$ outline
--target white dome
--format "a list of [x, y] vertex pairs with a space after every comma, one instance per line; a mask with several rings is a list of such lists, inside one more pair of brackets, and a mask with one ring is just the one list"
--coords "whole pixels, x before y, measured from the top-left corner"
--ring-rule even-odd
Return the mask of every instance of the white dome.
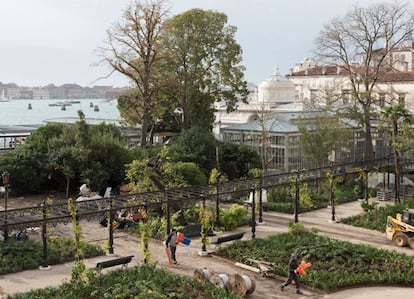
[[295, 96], [295, 87], [293, 82], [285, 78], [280, 76], [278, 66], [276, 66], [274, 74], [269, 78], [259, 84], [258, 91], [258, 102], [268, 102], [281, 103], [294, 102]]

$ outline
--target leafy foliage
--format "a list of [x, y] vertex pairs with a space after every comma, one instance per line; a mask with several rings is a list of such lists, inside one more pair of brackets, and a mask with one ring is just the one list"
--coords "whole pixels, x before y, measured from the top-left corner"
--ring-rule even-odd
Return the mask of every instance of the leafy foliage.
[[328, 161], [329, 155], [334, 151], [339, 149], [347, 144], [347, 142], [351, 135], [351, 131], [335, 117], [327, 114], [325, 115], [321, 114], [313, 119], [304, 119], [299, 122], [299, 131], [301, 135], [300, 140], [300, 145], [305, 156], [312, 161], [319, 167]]
[[220, 212], [220, 221], [225, 230], [233, 230], [239, 226], [244, 223], [245, 218], [249, 211], [242, 206], [235, 204], [234, 204], [228, 209], [221, 209]]
[[59, 287], [40, 289], [8, 296], [8, 298], [13, 299], [39, 298], [46, 299], [63, 298], [61, 299], [84, 298], [96, 299], [101, 298], [122, 298], [126, 299], [143, 298], [149, 299], [164, 298], [197, 299], [212, 299], [216, 298], [231, 299], [241, 298], [220, 288], [215, 287], [213, 284], [201, 284], [188, 277], [180, 275], [175, 275], [163, 269], [158, 269], [152, 266], [143, 265], [138, 267], [112, 271], [105, 275], [94, 272], [97, 270], [91, 270], [88, 281], [81, 283], [77, 283], [65, 282]]
[[178, 136], [174, 138], [172, 143], [170, 146], [170, 157], [172, 162], [182, 161], [185, 162], [194, 162], [200, 167], [206, 176], [210, 173], [211, 169], [215, 166], [215, 153], [216, 141], [214, 135], [209, 131], [204, 128], [198, 127], [193, 127], [184, 131]]
[[404, 203], [397, 203], [393, 205], [388, 204], [384, 206], [370, 205], [365, 204], [367, 203], [361, 203], [361, 205], [366, 207], [365, 210], [366, 212], [364, 214], [341, 219], [343, 223], [375, 230], [382, 232], [385, 232], [387, 216], [391, 216], [395, 217], [396, 214], [399, 213], [406, 208], [414, 208], [414, 200], [411, 200]]
[[219, 156], [220, 172], [225, 173], [230, 180], [248, 176], [249, 169], [260, 168], [261, 164], [260, 158], [257, 152], [256, 152], [251, 148], [244, 144], [238, 144], [226, 142], [222, 143], [219, 143]]
[[340, 288], [353, 287], [360, 285], [404, 285], [411, 286], [414, 282], [414, 258], [403, 254], [363, 245], [358, 245], [343, 241], [335, 240], [308, 232], [303, 232], [299, 234], [286, 233], [271, 236], [267, 238], [239, 242], [220, 248], [217, 254], [251, 265], [249, 259], [264, 260], [275, 264], [274, 272], [278, 275], [286, 275], [289, 257], [292, 252], [296, 251], [299, 258], [312, 263], [312, 267], [308, 272], [308, 276], [302, 276], [301, 280], [309, 286], [329, 291], [335, 290]]
[[[49, 124], [38, 129], [29, 136], [24, 144], [2, 156], [0, 160], [0, 168], [7, 170], [12, 175], [13, 189], [21, 192], [38, 191], [48, 189], [64, 189], [68, 192], [72, 185], [72, 190], [82, 182], [90, 184], [94, 190], [104, 191], [107, 186], [117, 186], [121, 184], [124, 178], [125, 163], [131, 161], [131, 157], [126, 146], [126, 142], [121, 136], [119, 129], [112, 125], [102, 124], [91, 128], [85, 123], [83, 114], [79, 111], [80, 119], [76, 126], [58, 125]], [[74, 183], [69, 186], [69, 182]]]
[[227, 16], [222, 13], [209, 10], [193, 9], [175, 16], [165, 23], [165, 33], [162, 38], [166, 53], [165, 67], [169, 85], [168, 94], [173, 103], [172, 107], [179, 107], [181, 113], [183, 129], [187, 129], [197, 125], [210, 131], [214, 118], [214, 109], [212, 104], [216, 101], [222, 101], [226, 104], [229, 111], [234, 110], [238, 101], [246, 99], [248, 93], [247, 84], [243, 79], [244, 67], [240, 64], [242, 60], [242, 50], [235, 40], [236, 27], [227, 24]]

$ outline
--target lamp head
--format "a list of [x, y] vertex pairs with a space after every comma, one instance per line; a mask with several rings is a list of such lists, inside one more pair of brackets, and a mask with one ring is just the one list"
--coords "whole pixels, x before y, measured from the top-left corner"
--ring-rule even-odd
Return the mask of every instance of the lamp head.
[[6, 171], [4, 171], [2, 175], [2, 179], [3, 185], [8, 185], [9, 183], [9, 176], [10, 176], [8, 172]]

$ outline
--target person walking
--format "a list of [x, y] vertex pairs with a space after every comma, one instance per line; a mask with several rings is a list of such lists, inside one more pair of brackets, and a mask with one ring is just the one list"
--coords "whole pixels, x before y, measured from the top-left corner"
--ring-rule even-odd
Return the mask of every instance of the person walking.
[[291, 284], [292, 280], [295, 282], [296, 290], [296, 294], [301, 294], [300, 288], [299, 279], [297, 272], [298, 265], [298, 261], [296, 252], [294, 252], [293, 254], [292, 252], [288, 265], [288, 277], [287, 281], [283, 283], [280, 287], [282, 292], [283, 292], [285, 287]]
[[173, 264], [177, 265], [178, 263], [176, 259], [176, 247], [178, 242], [177, 237], [177, 233], [176, 229], [173, 228], [169, 234], [166, 240], [165, 244], [167, 249], [169, 249], [169, 251], [171, 258]]

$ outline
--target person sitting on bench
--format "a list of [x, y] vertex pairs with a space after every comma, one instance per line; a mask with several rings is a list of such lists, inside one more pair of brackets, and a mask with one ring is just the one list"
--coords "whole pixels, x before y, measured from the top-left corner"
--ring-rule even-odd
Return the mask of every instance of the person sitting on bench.
[[129, 212], [128, 210], [124, 209], [121, 210], [114, 214], [114, 221], [115, 223], [113, 229], [123, 229], [131, 226], [135, 223], [133, 220], [132, 216]]

